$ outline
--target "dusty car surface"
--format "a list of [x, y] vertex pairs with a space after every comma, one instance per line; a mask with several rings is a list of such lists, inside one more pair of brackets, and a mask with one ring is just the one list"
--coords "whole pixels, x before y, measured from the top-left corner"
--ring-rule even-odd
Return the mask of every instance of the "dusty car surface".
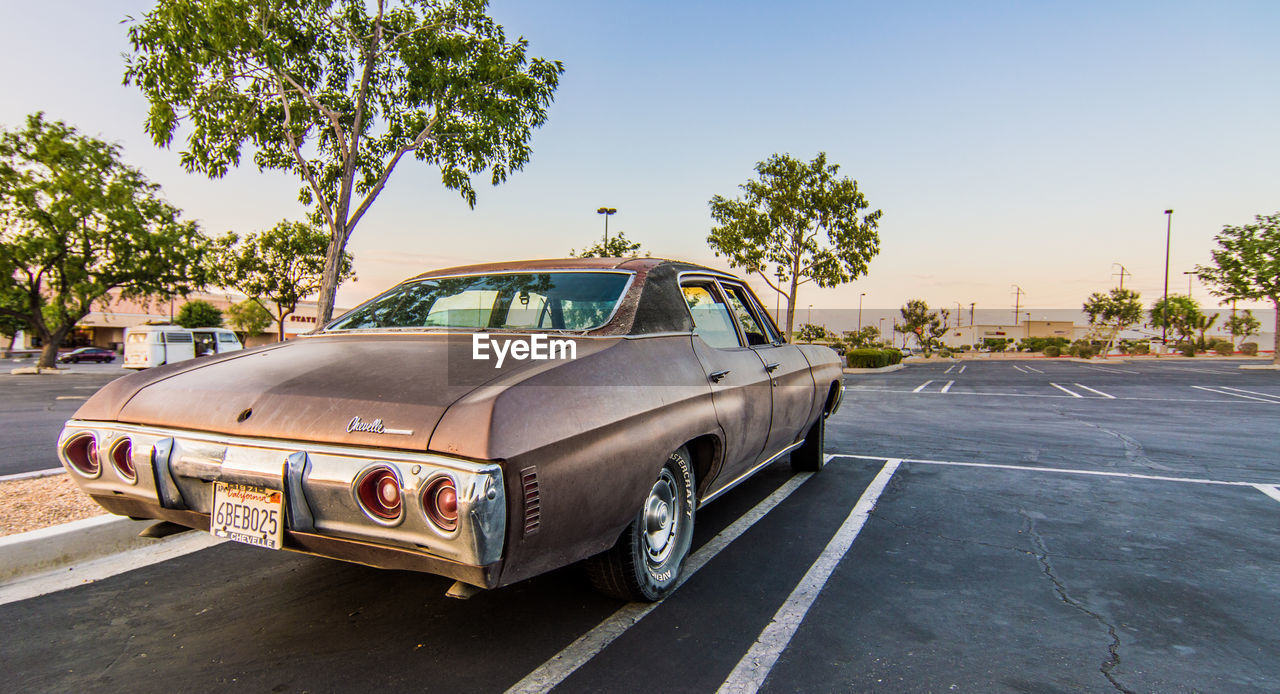
[[717, 270], [669, 260], [616, 258], [525, 261], [438, 270], [409, 279], [308, 336], [286, 342], [152, 369], [113, 381], [85, 403], [61, 434], [57, 449], [72, 478], [109, 512], [170, 522], [247, 543], [384, 567], [428, 572], [456, 579], [451, 595], [505, 585], [584, 559], [595, 587], [626, 600], [659, 600], [675, 587], [690, 544], [697, 509], [787, 453], [798, 470], [822, 469], [824, 419], [838, 407], [843, 393], [837, 356], [827, 347], [787, 344], [744, 282]]

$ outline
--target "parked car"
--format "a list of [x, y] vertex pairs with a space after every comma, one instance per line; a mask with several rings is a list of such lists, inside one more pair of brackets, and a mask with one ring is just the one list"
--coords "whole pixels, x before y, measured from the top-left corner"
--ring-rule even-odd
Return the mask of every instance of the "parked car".
[[117, 356], [115, 352], [111, 350], [97, 347], [82, 347], [61, 355], [57, 358], [60, 363], [75, 363], [86, 362], [109, 363], [113, 362]]
[[528, 261], [455, 268], [415, 276], [331, 322], [317, 333], [287, 342], [155, 368], [113, 381], [85, 403], [59, 436], [58, 455], [79, 486], [111, 513], [167, 521], [257, 546], [297, 551], [381, 567], [422, 571], [454, 578], [452, 596], [503, 586], [585, 559], [592, 583], [608, 594], [631, 600], [659, 600], [678, 584], [698, 509], [787, 453], [794, 468], [818, 472], [823, 466], [824, 421], [842, 402], [840, 361], [827, 346], [787, 344], [745, 282], [726, 273], [686, 263], [647, 258]]

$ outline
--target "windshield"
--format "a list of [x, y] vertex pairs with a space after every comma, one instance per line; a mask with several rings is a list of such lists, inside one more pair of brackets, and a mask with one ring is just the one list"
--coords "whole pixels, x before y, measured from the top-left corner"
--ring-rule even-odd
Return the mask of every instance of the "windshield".
[[552, 330], [583, 331], [600, 327], [610, 318], [629, 278], [629, 274], [613, 272], [544, 272], [435, 278], [402, 284], [346, 314], [327, 326], [326, 331], [389, 328], [455, 328], [485, 330]]

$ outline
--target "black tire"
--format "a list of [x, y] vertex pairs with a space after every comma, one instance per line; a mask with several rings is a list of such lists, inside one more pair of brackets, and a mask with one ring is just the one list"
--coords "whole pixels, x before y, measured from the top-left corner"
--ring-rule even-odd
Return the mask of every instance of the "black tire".
[[824, 446], [826, 413], [824, 412], [808, 431], [802, 444], [792, 452], [790, 458], [793, 471], [800, 472], [819, 472], [826, 464]]
[[671, 454], [636, 516], [612, 548], [586, 560], [586, 569], [592, 585], [602, 593], [627, 601], [656, 602], [666, 597], [677, 586], [691, 543], [695, 517], [694, 472], [688, 451], [682, 447]]

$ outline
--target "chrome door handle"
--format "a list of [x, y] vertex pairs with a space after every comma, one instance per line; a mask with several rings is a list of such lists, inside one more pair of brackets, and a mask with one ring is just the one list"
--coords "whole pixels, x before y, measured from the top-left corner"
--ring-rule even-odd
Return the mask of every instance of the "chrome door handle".
[[731, 370], [721, 370], [710, 373], [708, 377], [713, 382], [718, 382], [721, 380], [731, 372]]
[[771, 373], [778, 369], [781, 363], [769, 363], [764, 365], [767, 372]]

